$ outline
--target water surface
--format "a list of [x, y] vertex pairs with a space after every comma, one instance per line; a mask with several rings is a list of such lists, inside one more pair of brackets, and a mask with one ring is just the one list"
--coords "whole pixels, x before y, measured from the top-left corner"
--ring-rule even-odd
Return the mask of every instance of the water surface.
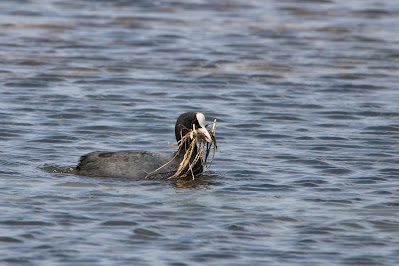
[[[104, 1], [1, 1], [0, 13], [0, 263], [24, 265], [108, 265], [112, 264], [157, 265], [256, 265], [273, 264], [332, 265], [395, 265], [399, 254], [399, 121], [399, 34], [399, 4], [392, 0], [378, 1], [268, 1]], [[91, 178], [61, 173], [52, 173], [52, 169], [74, 167], [81, 155], [94, 150], [125, 150], [174, 151], [168, 145], [174, 142], [174, 123], [180, 112], [202, 111], [210, 122], [218, 118], [217, 136], [219, 149], [210, 172], [195, 180], [174, 180], [170, 181]]]

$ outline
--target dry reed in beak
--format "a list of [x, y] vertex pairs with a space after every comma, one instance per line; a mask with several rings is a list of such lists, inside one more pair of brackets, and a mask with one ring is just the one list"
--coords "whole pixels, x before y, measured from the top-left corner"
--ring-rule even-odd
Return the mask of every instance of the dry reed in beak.
[[[186, 177], [191, 174], [194, 181], [195, 177], [194, 172], [195, 171], [194, 167], [199, 160], [201, 159], [202, 165], [205, 169], [205, 171], [209, 170], [213, 160], [217, 148], [215, 135], [216, 127], [216, 118], [212, 124], [213, 125], [210, 133], [212, 139], [209, 143], [204, 140], [204, 137], [201, 133], [200, 135], [193, 124], [193, 127], [186, 135], [182, 136], [180, 141], [169, 146], [178, 145], [178, 151], [174, 158], [154, 171], [148, 174], [146, 178], [155, 173], [167, 165], [176, 158], [180, 151], [184, 150], [184, 146], [189, 142], [189, 146], [187, 147], [182, 160], [177, 171], [171, 176], [167, 178], [169, 179], [181, 177]], [[209, 156], [211, 150], [213, 150], [212, 158], [207, 167], [207, 160]], [[194, 150], [196, 150], [197, 146], [197, 153], [192, 159]], [[205, 151], [205, 159], [204, 156], [204, 149]], [[209, 123], [206, 127], [210, 125]]]

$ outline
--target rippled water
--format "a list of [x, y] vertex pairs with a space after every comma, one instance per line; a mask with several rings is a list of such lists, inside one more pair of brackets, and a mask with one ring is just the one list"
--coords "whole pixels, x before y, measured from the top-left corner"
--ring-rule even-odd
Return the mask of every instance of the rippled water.
[[[293, 1], [166, 1], [114, 1], [14, 0], [0, 2], [0, 262], [32, 265], [55, 264], [108, 265], [112, 264], [157, 265], [221, 265], [301, 264], [312, 265], [344, 264], [391, 265], [398, 263], [399, 249], [399, 37], [399, 3], [395, 1], [335, 1], [331, 0]], [[173, 127], [178, 114], [191, 110], [202, 111], [210, 122], [218, 118], [217, 136], [219, 147], [211, 172], [193, 181], [187, 180], [162, 181], [89, 178], [51, 171], [75, 166], [80, 155], [96, 150], [174, 150], [165, 148], [174, 141]]]

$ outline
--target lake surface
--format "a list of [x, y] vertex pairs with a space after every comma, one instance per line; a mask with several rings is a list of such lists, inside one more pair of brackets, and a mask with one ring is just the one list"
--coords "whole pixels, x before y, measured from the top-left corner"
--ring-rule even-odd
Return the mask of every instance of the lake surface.
[[[399, 3], [395, 0], [335, 1], [331, 0], [285, 1], [210, 1], [202, 0], [120, 1], [10, 0], [0, 2], [0, 264], [35, 265], [391, 265], [399, 263]], [[178, 115], [187, 111], [204, 112], [208, 122], [218, 119], [216, 136], [219, 148], [210, 172], [194, 180], [138, 180], [81, 177], [59, 171], [75, 166], [81, 155], [96, 150], [114, 151], [125, 150], [174, 151], [168, 145], [174, 142], [174, 125]]]

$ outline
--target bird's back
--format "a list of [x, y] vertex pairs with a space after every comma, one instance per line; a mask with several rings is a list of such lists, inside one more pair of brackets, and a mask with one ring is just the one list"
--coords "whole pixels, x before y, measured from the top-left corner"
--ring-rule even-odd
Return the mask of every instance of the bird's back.
[[88, 176], [103, 177], [114, 177], [137, 178], [144, 178], [155, 170], [164, 165], [165, 165], [151, 176], [158, 177], [169, 177], [175, 173], [179, 166], [182, 156], [174, 153], [148, 152], [142, 151], [110, 152], [96, 151], [98, 152], [92, 152], [82, 156], [74, 172], [75, 174]]

